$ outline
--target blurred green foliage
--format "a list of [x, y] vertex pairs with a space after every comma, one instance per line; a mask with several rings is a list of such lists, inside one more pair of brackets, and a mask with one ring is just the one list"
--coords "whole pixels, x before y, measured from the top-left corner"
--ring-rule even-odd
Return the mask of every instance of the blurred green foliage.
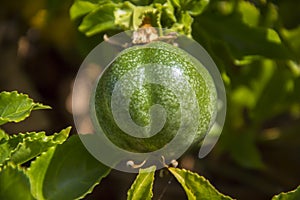
[[[254, 1], [239, 1], [235, 0], [227, 1], [213, 0], [209, 2], [205, 1], [182, 1], [178, 0], [168, 1], [110, 1], [76, 0], [69, 11], [73, 20], [84, 17], [79, 26], [79, 30], [89, 36], [109, 30], [135, 29], [143, 24], [145, 17], [150, 15], [155, 19], [152, 25], [160, 27], [169, 28], [192, 37], [206, 48], [217, 64], [223, 76], [227, 91], [228, 105], [227, 121], [220, 145], [223, 152], [228, 152], [235, 161], [246, 168], [258, 169], [265, 167], [256, 143], [262, 138], [273, 140], [275, 136], [269, 137], [266, 131], [266, 123], [279, 116], [285, 115], [294, 120], [300, 119], [300, 91], [299, 79], [300, 73], [299, 40], [300, 36], [297, 15], [291, 15], [291, 10], [297, 13], [296, 9], [299, 4], [293, 4], [288, 1], [284, 2]], [[281, 130], [280, 124], [273, 123], [269, 128], [277, 129], [276, 140], [286, 133]], [[287, 12], [287, 7], [292, 8]]]
[[[89, 36], [104, 32], [108, 30], [114, 30], [118, 31], [130, 29], [135, 29], [143, 24], [143, 20], [147, 15], [155, 19], [151, 25], [171, 29], [191, 37], [200, 43], [211, 55], [219, 68], [226, 86], [228, 105], [228, 111], [225, 126], [218, 145], [214, 151], [214, 156], [222, 158], [226, 154], [238, 165], [244, 168], [263, 172], [268, 171], [280, 171], [288, 169], [281, 166], [273, 166], [275, 162], [270, 162], [268, 156], [264, 151], [266, 146], [270, 146], [280, 153], [272, 158], [288, 165], [293, 165], [292, 170], [300, 166], [300, 138], [299, 134], [300, 126], [300, 22], [299, 8], [300, 2], [291, 0], [282, 1], [252, 0], [254, 1], [231, 0], [189, 1], [174, 0], [164, 1], [104, 1], [76, 0], [70, 10], [71, 18], [80, 23], [79, 30]], [[286, 162], [282, 156], [288, 156], [290, 160], [298, 160], [293, 163]], [[86, 4], [86, 12], [78, 12], [78, 8]], [[111, 12], [103, 18], [96, 17], [104, 12]], [[100, 21], [109, 16], [109, 25]], [[294, 172], [299, 177], [300, 173], [293, 171], [287, 176], [294, 176]], [[295, 177], [293, 183], [294, 187], [300, 182]], [[278, 176], [285, 177], [288, 173], [279, 173]], [[104, 9], [107, 5], [111, 9]]]

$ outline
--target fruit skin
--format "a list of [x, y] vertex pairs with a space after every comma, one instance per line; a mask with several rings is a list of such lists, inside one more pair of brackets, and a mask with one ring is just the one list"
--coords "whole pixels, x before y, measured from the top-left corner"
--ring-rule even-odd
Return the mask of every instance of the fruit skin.
[[[183, 50], [167, 43], [158, 41], [144, 45], [131, 47], [123, 50], [105, 70], [98, 82], [95, 91], [93, 106], [95, 110], [94, 120], [100, 125], [107, 138], [117, 146], [123, 149], [133, 152], [151, 152], [159, 149], [165, 146], [176, 135], [182, 119], [180, 116], [180, 104], [174, 93], [168, 89], [156, 84], [147, 83], [134, 92], [130, 100], [129, 111], [132, 119], [137, 125], [144, 126], [149, 124], [151, 117], [149, 113], [150, 107], [154, 104], [160, 104], [165, 108], [167, 116], [165, 125], [161, 131], [152, 137], [146, 138], [137, 138], [127, 134], [122, 131], [115, 122], [111, 109], [111, 99], [113, 91], [117, 83], [123, 75], [134, 69], [144, 65], [149, 66], [154, 65], [159, 72], [159, 66], [155, 66], [156, 64], [178, 69], [188, 82], [191, 88], [195, 93], [197, 99], [200, 112], [198, 128], [194, 139], [194, 143], [199, 144], [215, 120], [217, 92], [212, 77], [201, 63], [189, 54]], [[177, 84], [180, 88], [180, 82], [176, 83], [176, 73], [173, 78], [165, 81], [170, 81], [170, 84]], [[193, 109], [189, 115], [185, 120], [193, 117]], [[145, 72], [140, 74], [141, 77], [147, 75], [147, 69]], [[193, 135], [193, 134], [181, 136], [184, 139]], [[169, 73], [169, 77], [174, 75]]]

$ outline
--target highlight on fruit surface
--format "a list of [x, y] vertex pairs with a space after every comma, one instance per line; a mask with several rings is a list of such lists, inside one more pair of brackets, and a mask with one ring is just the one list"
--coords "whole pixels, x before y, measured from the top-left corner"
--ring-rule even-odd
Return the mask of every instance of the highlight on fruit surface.
[[[131, 46], [120, 51], [119, 48], [106, 42], [100, 44], [91, 52], [82, 65], [75, 82], [73, 96], [73, 109], [75, 109], [74, 120], [82, 141], [91, 154], [105, 164], [122, 171], [137, 172], [137, 170], [129, 167], [128, 162], [137, 163], [144, 163], [143, 167], [154, 165], [159, 169], [177, 159], [192, 145], [200, 145], [203, 140], [202, 148], [202, 157], [209, 152], [217, 140], [224, 122], [226, 107], [224, 87], [218, 71], [212, 60], [203, 48], [197, 42], [180, 35], [175, 41], [180, 47], [161, 41], [155, 41], [144, 44]], [[89, 91], [89, 104], [85, 106], [84, 112], [76, 111], [75, 104], [79, 102], [79, 88], [86, 84], [85, 90]], [[112, 37], [119, 44], [129, 44], [131, 32], [125, 32]], [[99, 70], [92, 80], [86, 76], [87, 69], [92, 66]], [[214, 132], [214, 136], [210, 137], [210, 131]], [[100, 73], [99, 68], [105, 66]], [[164, 163], [160, 162], [163, 156]], [[91, 128], [86, 131], [86, 127]]]

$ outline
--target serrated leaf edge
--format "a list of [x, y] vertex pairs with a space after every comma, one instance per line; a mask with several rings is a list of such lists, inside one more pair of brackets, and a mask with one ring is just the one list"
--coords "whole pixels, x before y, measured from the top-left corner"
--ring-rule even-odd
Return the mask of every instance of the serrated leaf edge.
[[[232, 199], [231, 197], [224, 194], [223, 194], [216, 189], [210, 182], [210, 181], [206, 179], [202, 176], [201, 176], [197, 173], [193, 172], [189, 170], [183, 169], [179, 169], [182, 170], [184, 172], [188, 173], [199, 178], [206, 183], [215, 190], [216, 193], [221, 196], [224, 197], [231, 199]], [[178, 178], [176, 177], [174, 173], [178, 174], [175, 170], [180, 168], [169, 167], [168, 170], [173, 174], [176, 179]], [[189, 188], [191, 192], [194, 196], [196, 198], [197, 198], [191, 189]], [[182, 181], [185, 182], [185, 180]]]
[[[54, 147], [50, 147], [47, 151], [43, 152], [38, 156], [37, 156], [35, 160], [32, 161], [30, 166], [25, 172], [30, 181], [30, 185], [31, 185], [33, 180], [32, 181], [32, 176], [30, 174], [31, 171], [33, 166], [41, 159], [45, 156], [51, 156], [51, 160], [52, 158], [52, 157], [55, 151], [56, 147], [57, 146], [52, 146]], [[38, 199], [39, 197], [40, 196], [36, 196], [36, 195], [32, 190], [32, 186], [31, 188], [31, 192], [33, 196], [34, 197]], [[44, 196], [39, 200], [45, 199]], [[48, 168], [48, 164], [47, 166], [44, 167], [47, 167], [46, 172]], [[43, 181], [44, 179], [46, 177], [43, 177]]]
[[24, 168], [20, 167], [22, 166], [13, 165], [12, 163], [7, 163], [9, 164], [2, 166], [4, 167], [0, 167], [0, 172], [1, 172], [7, 168], [10, 168], [15, 169], [20, 172], [21, 172], [28, 177], [26, 173], [25, 172]]
[[0, 116], [0, 120], [4, 121], [3, 125], [4, 124], [8, 122], [13, 122], [17, 123], [22, 121], [29, 117], [32, 111], [34, 110], [47, 109], [51, 109], [51, 107], [46, 105], [44, 105], [40, 103], [34, 102], [35, 101], [31, 98], [30, 98], [28, 94], [20, 93], [17, 91], [12, 91], [10, 92], [6, 91], [2, 91], [0, 94], [13, 95], [19, 96], [23, 96], [29, 99], [32, 103], [31, 107], [28, 111], [28, 113], [24, 114], [24, 117], [22, 119], [12, 120], [9, 118]]
[[[42, 152], [39, 156], [37, 156], [35, 160], [31, 162], [31, 166], [25, 172], [30, 181], [31, 181], [31, 177], [30, 172], [32, 168], [39, 159], [47, 154], [48, 154], [52, 153], [51, 158], [54, 155], [55, 151], [55, 150], [57, 146], [52, 146], [54, 147], [50, 147], [46, 152]], [[103, 174], [103, 176], [100, 176], [98, 180], [89, 188], [90, 189], [75, 200], [78, 200], [83, 199], [86, 195], [91, 194], [96, 186], [100, 184], [101, 180], [106, 177], [110, 173], [111, 169], [110, 169], [106, 172], [108, 173]], [[39, 198], [35, 196], [32, 191], [32, 195], [36, 198]], [[50, 151], [53, 149], [53, 152]], [[48, 169], [48, 166], [47, 167]], [[44, 197], [43, 198], [44, 200]]]
[[77, 198], [76, 199], [76, 200], [79, 199], [77, 200], [83, 199], [86, 195], [91, 194], [96, 186], [100, 184], [102, 179], [106, 177], [107, 177], [111, 170], [110, 168], [103, 176], [99, 177], [99, 179], [94, 183], [95, 184], [91, 186], [88, 191], [81, 196]]
[[[139, 174], [138, 174], [130, 188], [127, 193], [127, 197], [128, 197], [130, 192], [134, 191], [135, 186], [136, 188], [137, 182], [136, 182], [137, 180], [139, 175], [143, 173], [148, 173], [147, 177], [145, 179], [150, 175], [152, 174], [150, 174], [153, 170], [154, 172], [156, 168], [155, 166], [151, 166], [151, 167], [145, 169], [141, 169], [139, 170]], [[151, 183], [151, 189], [152, 189], [151, 191], [150, 198], [154, 197], [153, 196], [153, 186], [155, 177], [153, 177], [153, 181]]]
[[[0, 167], [4, 165], [5, 167], [6, 163], [10, 162], [11, 156], [16, 152], [25, 144], [29, 141], [30, 142], [37, 141], [41, 138], [45, 138], [43, 140], [45, 143], [50, 141], [53, 140], [54, 137], [60, 135], [62, 131], [67, 131], [67, 134], [64, 141], [60, 142], [58, 142], [52, 141], [53, 146], [51, 146], [45, 151], [41, 153], [47, 152], [51, 147], [64, 143], [67, 139], [70, 131], [72, 127], [70, 126], [66, 128], [61, 130], [60, 132], [57, 132], [51, 135], [47, 136], [45, 131], [35, 132], [20, 133], [12, 135], [10, 135], [8, 140], [7, 141], [12, 138], [17, 138], [21, 136], [21, 140], [16, 147], [16, 148], [11, 151], [10, 152], [9, 156], [4, 160], [2, 164], [0, 164]], [[34, 136], [38, 134], [44, 134], [40, 137], [34, 138], [30, 136]]]
[[276, 199], [274, 198], [278, 198], [283, 195], [286, 195], [294, 193], [298, 190], [300, 190], [300, 184], [298, 187], [293, 190], [285, 192], [282, 192], [278, 194], [273, 196], [271, 200]]

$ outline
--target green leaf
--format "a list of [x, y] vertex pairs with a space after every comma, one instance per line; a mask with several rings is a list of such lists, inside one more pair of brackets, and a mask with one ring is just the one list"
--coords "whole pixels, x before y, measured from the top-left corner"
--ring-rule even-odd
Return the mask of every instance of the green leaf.
[[250, 2], [246, 1], [240, 1], [238, 4], [238, 10], [242, 16], [243, 21], [247, 24], [251, 26], [255, 26], [257, 25], [259, 21], [260, 13], [258, 9]]
[[[192, 25], [194, 20], [192, 16], [195, 16], [201, 14], [209, 3], [209, 0], [195, 0], [197, 1], [191, 0], [171, 0], [171, 6], [172, 4], [176, 8], [176, 12], [174, 15], [174, 8], [171, 9], [172, 13], [168, 13], [167, 17], [168, 16], [170, 16], [170, 19], [174, 22], [170, 28], [171, 29], [177, 32], [189, 36], [187, 37], [191, 37], [192, 29]], [[167, 9], [169, 8], [168, 6]]]
[[180, 7], [181, 5], [180, 4], [180, 0], [171, 0], [171, 1], [175, 8], [176, 7]]
[[152, 192], [154, 177], [156, 167], [155, 166], [151, 166], [151, 167], [144, 169], [140, 169], [139, 173], [131, 187], [128, 191], [127, 196], [127, 200], [141, 200], [139, 199], [147, 200], [151, 200], [151, 199], [153, 196], [153, 190]]
[[44, 153], [33, 162], [27, 173], [30, 178], [31, 186], [31, 191], [35, 198], [41, 200], [45, 199], [49, 200], [62, 199], [76, 199], [81, 198], [92, 191], [95, 186], [110, 172], [111, 169], [102, 164], [92, 156], [89, 153], [82, 144], [78, 135], [75, 135], [71, 137], [64, 143], [51, 148], [48, 152]]
[[[201, 14], [209, 3], [209, 0], [191, 0], [186, 6], [181, 9], [188, 11], [190, 15], [195, 16]], [[184, 1], [187, 2], [189, 1]]]
[[184, 9], [175, 10], [171, 0], [165, 1], [155, 1], [151, 4], [144, 5], [143, 3], [133, 4], [129, 1], [115, 3], [113, 2], [103, 1], [99, 3], [89, 0], [77, 0], [70, 9], [71, 18], [74, 19], [86, 15], [83, 19], [79, 27], [79, 30], [89, 36], [112, 29], [117, 29], [121, 28], [125, 30], [132, 29], [136, 30], [141, 26], [146, 16], [149, 17], [152, 26], [161, 28], [163, 26], [187, 35], [191, 37], [191, 26], [193, 22], [191, 15], [197, 15], [201, 13], [208, 2], [208, 0], [195, 1], [188, 1], [188, 4], [184, 3]]
[[228, 196], [226, 196], [217, 191], [204, 177], [200, 176], [197, 174], [184, 169], [173, 168], [171, 167], [167, 169], [175, 176], [175, 177], [182, 186], [185, 191], [187, 196], [189, 200], [195, 200], [199, 199], [204, 200], [212, 200], [210, 199], [219, 200], [231, 200], [232, 198]]
[[9, 135], [5, 133], [5, 131], [1, 129], [0, 130], [0, 167], [5, 160], [10, 154], [10, 150], [11, 149], [7, 148], [7, 140], [9, 139]]
[[107, 3], [105, 4], [99, 5], [99, 7], [91, 12], [83, 18], [83, 20], [79, 27], [79, 30], [83, 32], [88, 36], [94, 35], [101, 32], [112, 29], [116, 28], [115, 23], [114, 13], [116, 6], [115, 4], [111, 3]]
[[201, 14], [209, 3], [209, 0], [172, 0], [173, 5], [179, 9], [179, 10], [184, 11], [188, 11], [189, 13], [190, 14], [194, 16]]
[[130, 29], [130, 28], [132, 25], [132, 19], [133, 11], [135, 7], [134, 5], [129, 2], [124, 2], [119, 8], [114, 11], [115, 23], [116, 25], [121, 27], [122, 28], [126, 30], [126, 29]]
[[2, 140], [7, 140], [9, 137], [9, 135], [5, 133], [5, 131], [1, 129], [0, 130], [0, 145]]
[[28, 95], [22, 94], [17, 93], [16, 91], [10, 92], [5, 92], [5, 91], [0, 93], [0, 125], [2, 125], [8, 122], [19, 122], [23, 120], [29, 116], [32, 110], [45, 109], [49, 109], [50, 107], [38, 103], [34, 103], [33, 100], [28, 97]]
[[20, 133], [9, 137], [4, 143], [0, 144], [0, 164], [4, 162], [4, 161], [8, 161], [12, 162], [16, 164], [22, 164], [39, 155], [43, 152], [47, 151], [50, 147], [55, 146], [58, 144], [62, 144], [67, 138], [72, 127], [67, 127], [69, 128], [64, 129], [58, 133], [48, 136], [45, 135], [45, 132], [32, 132], [24, 134]]
[[4, 161], [9, 157], [11, 152], [9, 148], [8, 148], [6, 144], [8, 143], [3, 143], [1, 144], [0, 145], [0, 167], [1, 167]]
[[137, 29], [141, 26], [145, 16], [150, 16], [151, 20], [151, 24], [156, 27], [160, 27], [160, 15], [161, 13], [155, 8], [151, 5], [152, 6], [136, 6], [132, 4], [129, 2], [125, 2], [119, 6], [114, 12], [115, 22], [116, 25], [121, 27], [126, 30], [127, 29]]
[[98, 7], [98, 3], [99, 4], [97, 0], [76, 0], [72, 6], [71, 6], [70, 10], [70, 14], [71, 20], [74, 20], [78, 18], [87, 14]]
[[68, 137], [71, 127], [67, 127], [69, 128], [64, 129], [58, 133], [48, 136], [45, 135], [45, 132], [33, 133], [29, 133], [30, 137], [25, 137], [21, 143], [16, 148], [11, 155], [10, 161], [11, 161], [16, 164], [21, 164], [39, 155], [43, 152], [47, 151], [50, 147], [55, 146], [58, 144], [62, 144]]
[[[216, 14], [210, 12], [206, 12], [196, 18], [194, 23], [193, 30], [193, 35], [195, 39], [202, 43], [204, 41], [213, 44], [219, 43], [226, 47], [234, 59], [240, 60], [247, 56], [259, 56], [278, 60], [281, 59], [285, 60], [292, 59], [293, 57], [289, 50], [283, 45], [282, 45], [278, 35], [274, 30], [266, 28], [258, 27], [251, 27], [243, 22], [240, 15], [236, 14], [227, 16]], [[201, 38], [198, 36], [202, 36]]]
[[157, 9], [152, 6], [138, 6], [136, 7], [135, 7], [133, 12], [132, 23], [133, 29], [137, 29], [141, 26], [143, 21], [145, 17], [146, 16], [150, 16], [151, 21], [151, 25], [155, 27], [159, 27], [161, 26], [160, 21], [160, 14], [161, 14]]
[[300, 186], [298, 186], [295, 190], [285, 193], [280, 193], [279, 195], [275, 195], [272, 199], [273, 200], [299, 200], [300, 198]]
[[5, 161], [9, 161], [11, 155], [22, 141], [25, 136], [29, 136], [31, 134], [17, 134], [19, 135], [15, 135], [11, 136], [5, 140], [2, 140], [1, 144], [0, 142], [0, 167]]
[[167, 1], [167, 2], [162, 5], [162, 10], [164, 15], [165, 14], [167, 17], [165, 18], [169, 18], [172, 22], [176, 22], [177, 20], [174, 14], [174, 8], [170, 0]]
[[8, 166], [7, 166], [2, 169], [0, 169], [0, 199], [7, 200], [14, 200], [19, 199], [26, 200], [30, 200], [34, 199], [32, 195], [31, 196], [29, 180], [22, 170]]
[[188, 12], [182, 12], [180, 15], [180, 16], [177, 23], [173, 23], [175, 24], [171, 27], [174, 31], [181, 33], [182, 34], [188, 35], [186, 36], [191, 37], [192, 30], [193, 16], [192, 18]]

